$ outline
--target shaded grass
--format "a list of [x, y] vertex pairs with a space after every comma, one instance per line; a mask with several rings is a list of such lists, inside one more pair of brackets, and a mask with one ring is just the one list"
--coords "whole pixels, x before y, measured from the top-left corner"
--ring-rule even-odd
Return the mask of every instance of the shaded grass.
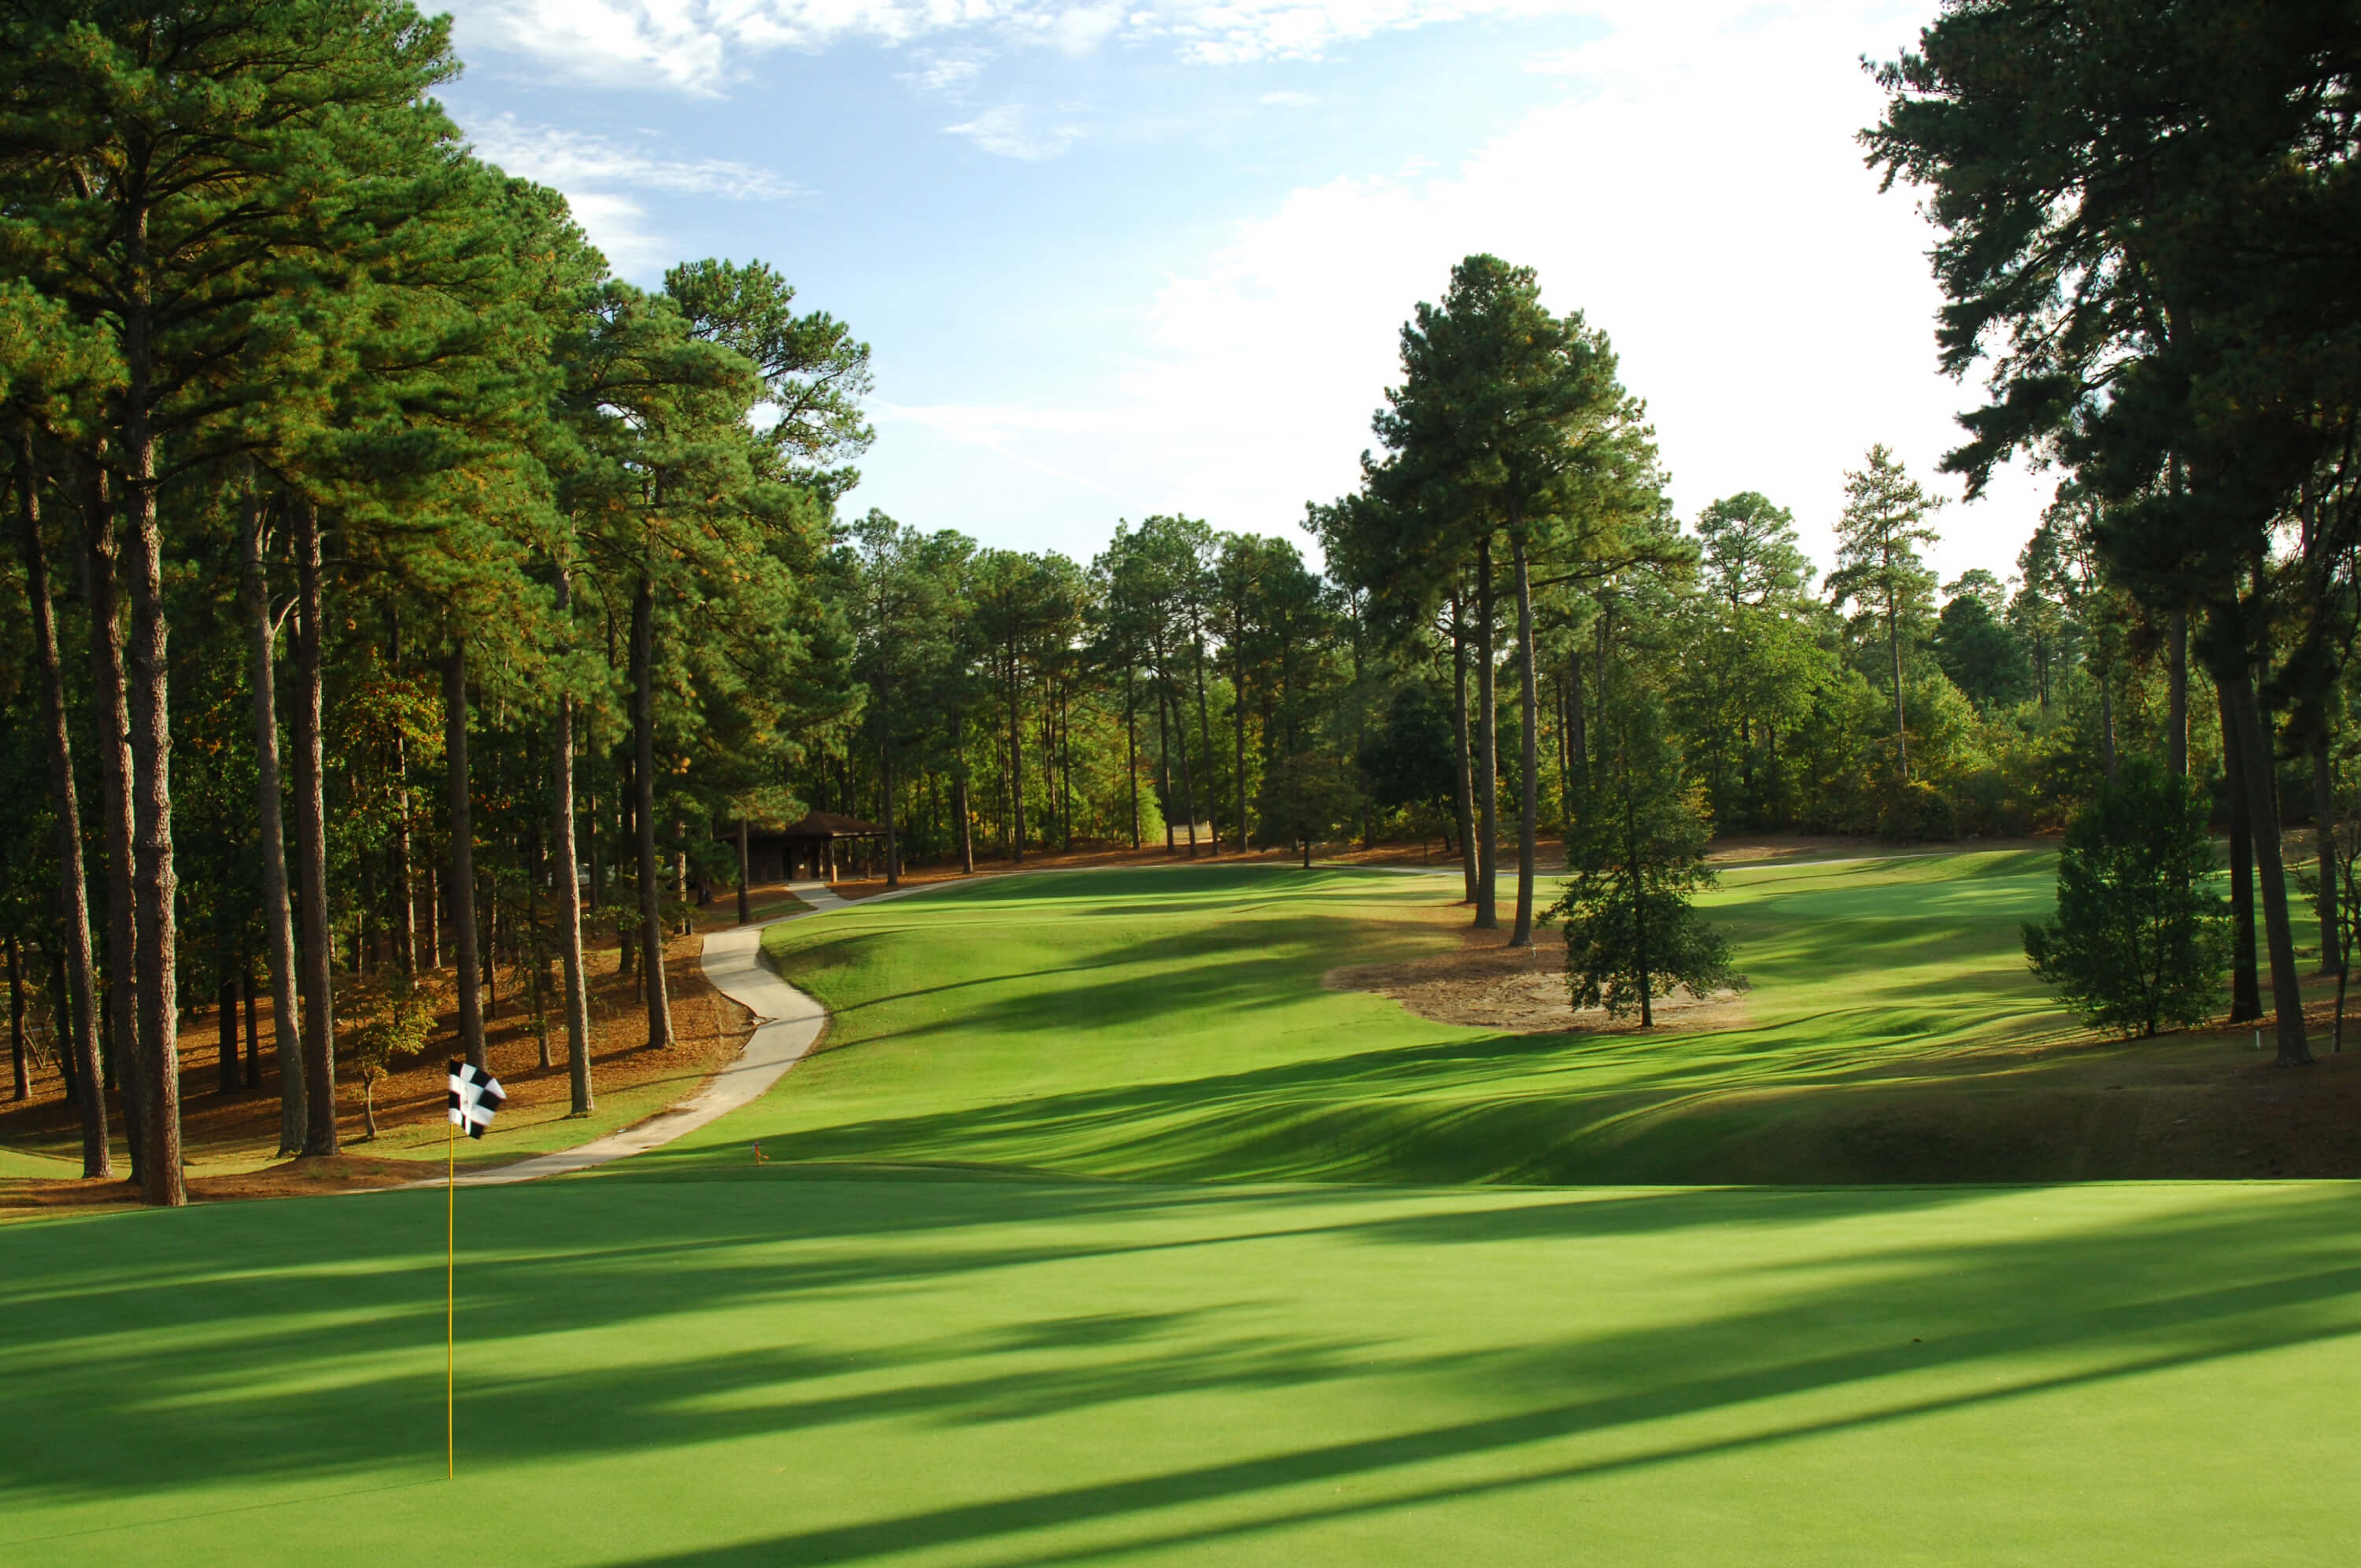
[[2361, 1195], [2348, 1185], [1434, 1192], [934, 1179], [842, 1180], [750, 1164], [726, 1179], [600, 1178], [462, 1193], [460, 1481], [441, 1481], [441, 1196], [420, 1192], [35, 1223], [0, 1234], [0, 1385], [35, 1421], [0, 1462], [0, 1555], [11, 1563], [328, 1561], [577, 1564], [1559, 1562], [2121, 1564], [2342, 1563], [2350, 1531], [2335, 1475], [2361, 1430], [2347, 1376], [2361, 1318]]
[[[1972, 1124], [1979, 1099], [2025, 1101], [2022, 1040], [2059, 1026], [2015, 960], [2012, 924], [2048, 894], [2045, 864], [1994, 856], [1734, 873], [1718, 903], [1758, 984], [1751, 1027], [1719, 1035], [1504, 1036], [1423, 1022], [1379, 996], [1322, 990], [1326, 969], [1447, 948], [1424, 878], [1246, 868], [1016, 879], [830, 916], [773, 934], [782, 967], [837, 1009], [824, 1052], [689, 1145], [559, 1182], [461, 1191], [459, 1480], [442, 1480], [444, 1195], [412, 1191], [26, 1222], [0, 1232], [0, 1384], [20, 1421], [0, 1453], [0, 1560], [11, 1564], [300, 1561], [719, 1568], [764, 1564], [1333, 1563], [2342, 1564], [2351, 1554], [2341, 1466], [2361, 1433], [2349, 1373], [2361, 1321], [2361, 1189], [2348, 1183], [1723, 1188], [1450, 1186], [1644, 1166], [1907, 1164], [1895, 1149], [1845, 1143], [1848, 1104], [1890, 1132], [1920, 1102]], [[1242, 1180], [1309, 1173], [1362, 1186]]]

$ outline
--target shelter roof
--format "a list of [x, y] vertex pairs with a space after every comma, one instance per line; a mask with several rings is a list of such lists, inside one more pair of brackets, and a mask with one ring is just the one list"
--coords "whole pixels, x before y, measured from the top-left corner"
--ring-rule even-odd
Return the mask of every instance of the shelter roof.
[[805, 839], [883, 836], [885, 830], [882, 826], [849, 816], [814, 810], [796, 821], [772, 831], [772, 836]]

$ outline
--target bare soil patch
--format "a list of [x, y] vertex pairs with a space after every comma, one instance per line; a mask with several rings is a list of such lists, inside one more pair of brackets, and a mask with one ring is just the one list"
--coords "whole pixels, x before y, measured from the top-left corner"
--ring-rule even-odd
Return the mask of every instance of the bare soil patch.
[[[1574, 1010], [1567, 992], [1563, 945], [1554, 933], [1543, 932], [1529, 949], [1506, 947], [1506, 932], [1461, 930], [1457, 950], [1411, 960], [1343, 967], [1323, 976], [1328, 989], [1372, 992], [1393, 999], [1416, 1015], [1441, 1023], [1521, 1034], [1639, 1032], [1641, 1025], [1636, 1010], [1614, 1019], [1602, 1009]], [[1655, 1002], [1656, 1026], [1698, 1031], [1741, 1026], [1748, 1020], [1743, 996], [1725, 990], [1698, 1000], [1683, 991]], [[1456, 924], [1466, 916], [1455, 906], [1432, 924]]]

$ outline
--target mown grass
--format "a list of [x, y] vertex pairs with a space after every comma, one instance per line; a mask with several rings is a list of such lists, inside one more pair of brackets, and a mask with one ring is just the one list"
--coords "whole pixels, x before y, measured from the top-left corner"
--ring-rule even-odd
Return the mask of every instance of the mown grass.
[[[1089, 872], [1000, 880], [777, 928], [769, 935], [772, 960], [835, 1014], [823, 1050], [761, 1105], [656, 1157], [673, 1167], [742, 1157], [757, 1137], [770, 1157], [827, 1162], [945, 1163], [1136, 1179], [1360, 1180], [1409, 1183], [1858, 1179], [1918, 1173], [1881, 1168], [1874, 1131], [1884, 1102], [1941, 1080], [1993, 1042], [2053, 1036], [2067, 1027], [2025, 970], [2016, 927], [2050, 900], [2050, 856], [2011, 852], [1735, 870], [1709, 901], [1753, 982], [1743, 1026], [1714, 1032], [1522, 1036], [1430, 1023], [1379, 995], [1323, 988], [1322, 975], [1340, 966], [1447, 951], [1456, 938], [1429, 915], [1455, 895], [1445, 879], [1363, 871], [1250, 867]], [[2041, 1171], [1969, 1168], [1938, 1174], [2012, 1178]]]
[[2057, 1189], [1397, 1190], [904, 1178], [846, 1179], [752, 1165], [701, 1180], [616, 1176], [461, 1194], [458, 1481], [443, 1480], [442, 1195], [409, 1192], [32, 1223], [0, 1234], [0, 1377], [15, 1420], [0, 1467], [0, 1558], [12, 1563], [324, 1562], [581, 1565], [1217, 1563], [2334, 1564], [2350, 1560], [2343, 1464], [2361, 1431], [2349, 1374], [2361, 1317], [2361, 1202], [2348, 1185], [2105, 1185]]
[[458, 1479], [444, 1480], [443, 1194], [420, 1190], [31, 1221], [0, 1233], [0, 1370], [15, 1440], [0, 1448], [0, 1561], [693, 1568], [793, 1564], [2343, 1564], [2352, 1553], [2341, 1468], [2361, 1434], [2349, 1372], [2361, 1326], [2361, 1188], [2341, 1182], [1782, 1187], [1481, 1186], [1641, 1159], [1798, 1158], [1845, 1100], [1992, 1092], [2007, 1048], [2059, 1024], [2017, 970], [2008, 928], [2048, 893], [2039, 861], [1963, 856], [1944, 861], [1738, 872], [1718, 903], [1758, 984], [1747, 1026], [1718, 1035], [1501, 1037], [1421, 1022], [1382, 997], [1320, 989], [1327, 968], [1439, 949], [1455, 938], [1411, 913], [1437, 886], [1408, 876], [1239, 869], [1015, 880], [827, 916], [775, 934], [788, 972], [841, 1010], [827, 1050], [696, 1145], [559, 1182], [459, 1192]]

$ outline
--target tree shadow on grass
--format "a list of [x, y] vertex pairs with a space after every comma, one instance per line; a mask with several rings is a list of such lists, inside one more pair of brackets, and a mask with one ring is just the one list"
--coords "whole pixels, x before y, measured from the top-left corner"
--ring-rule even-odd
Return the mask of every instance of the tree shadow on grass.
[[[1250, 1427], [1202, 1463], [1150, 1475], [1062, 1483], [1013, 1474], [1001, 1499], [932, 1508], [914, 1477], [909, 1505], [868, 1521], [652, 1561], [839, 1563], [924, 1546], [1005, 1540], [1052, 1525], [1137, 1519], [1159, 1541], [1193, 1538], [1160, 1511], [1212, 1500], [1269, 1499], [1262, 1528], [1325, 1515], [1282, 1494], [1307, 1482], [1375, 1476], [1397, 1491], [1379, 1508], [1730, 1451], [2361, 1332], [2361, 1204], [2346, 1188], [2259, 1189], [2249, 1200], [2001, 1233], [1938, 1216], [1991, 1190], [1669, 1192], [1524, 1198], [1463, 1210], [1388, 1195], [854, 1182], [715, 1183], [612, 1182], [470, 1195], [478, 1233], [512, 1238], [465, 1260], [461, 1312], [471, 1349], [462, 1413], [472, 1444], [542, 1463], [878, 1422], [942, 1428], [1031, 1421], [1121, 1404], [1153, 1420], [1160, 1401], [1369, 1380], [1449, 1396], [1388, 1407], [1462, 1413], [1266, 1452]], [[0, 1373], [24, 1409], [43, 1411], [39, 1439], [0, 1464], [0, 1504], [152, 1496], [248, 1477], [278, 1484], [382, 1475], [386, 1454], [434, 1450], [440, 1413], [418, 1395], [419, 1362], [440, 1336], [440, 1203], [426, 1193], [29, 1225], [0, 1236]], [[1526, 1326], [1489, 1343], [1441, 1346], [1356, 1321], [1270, 1321], [1289, 1257], [1313, 1245], [1357, 1252], [1374, 1293], [1402, 1268], [1483, 1268], [1475, 1247], [1562, 1258], [1565, 1286], [1640, 1243], [1702, 1231], [1748, 1239], [1737, 1250], [1684, 1242], [1673, 1261], [1695, 1276], [1676, 1319], [1594, 1328], [1539, 1299]], [[986, 1291], [1029, 1270], [1113, 1259], [1170, 1287], [1156, 1309], [1020, 1315], [848, 1343], [809, 1340], [798, 1302], [965, 1280]], [[1529, 1447], [1832, 1389], [1851, 1408], [1802, 1418], [1769, 1405], [1746, 1434], [1701, 1442], [1639, 1435], [1636, 1454], [1566, 1459]], [[1434, 1485], [1416, 1466], [1487, 1456], [1486, 1475]], [[560, 1366], [535, 1344], [548, 1335], [588, 1335]], [[1930, 1387], [1919, 1375], [1973, 1367], [1974, 1388]], [[692, 1350], [669, 1331], [687, 1312], [707, 1324]]]

